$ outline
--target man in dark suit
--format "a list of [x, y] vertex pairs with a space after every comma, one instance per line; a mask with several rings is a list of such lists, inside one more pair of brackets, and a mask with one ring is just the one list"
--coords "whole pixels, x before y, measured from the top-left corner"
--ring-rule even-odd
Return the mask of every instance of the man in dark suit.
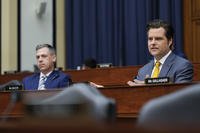
[[191, 82], [193, 77], [193, 67], [191, 63], [187, 60], [183, 58], [176, 55], [172, 52], [173, 48], [173, 37], [174, 31], [171, 25], [168, 23], [164, 21], [160, 20], [155, 20], [147, 24], [148, 47], [150, 53], [154, 58], [154, 59], [140, 69], [136, 78], [134, 81], [128, 81], [129, 85], [133, 86], [137, 84], [143, 84], [145, 79], [146, 78], [150, 78], [150, 77], [154, 78], [161, 77], [169, 77], [171, 82], [176, 83]]
[[22, 83], [25, 90], [43, 90], [48, 89], [61, 88], [69, 86], [71, 83], [71, 79], [69, 75], [63, 73], [63, 72], [55, 70], [56, 55], [54, 47], [48, 44], [41, 44], [36, 46], [36, 53], [37, 65], [40, 71], [40, 73], [36, 73], [30, 76], [24, 78]]

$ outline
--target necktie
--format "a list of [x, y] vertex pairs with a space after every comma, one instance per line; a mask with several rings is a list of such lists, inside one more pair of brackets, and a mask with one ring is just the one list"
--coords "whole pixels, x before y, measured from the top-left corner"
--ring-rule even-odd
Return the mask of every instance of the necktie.
[[156, 61], [154, 68], [154, 71], [152, 75], [152, 78], [157, 78], [160, 72], [160, 69], [159, 68], [161, 64], [159, 61]]
[[46, 76], [42, 76], [40, 79], [38, 87], [38, 90], [45, 90], [45, 82], [47, 78]]

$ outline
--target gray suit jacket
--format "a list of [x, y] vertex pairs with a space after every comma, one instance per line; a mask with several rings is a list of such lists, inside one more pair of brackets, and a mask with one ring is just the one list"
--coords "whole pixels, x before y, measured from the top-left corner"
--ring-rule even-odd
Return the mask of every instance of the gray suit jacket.
[[[164, 63], [160, 72], [159, 77], [169, 77], [171, 82], [178, 83], [191, 82], [193, 78], [193, 67], [191, 63], [187, 60], [174, 54], [175, 53], [171, 53], [167, 58]], [[149, 63], [144, 66], [138, 71], [138, 75], [137, 75], [136, 79], [143, 81], [147, 76], [150, 77], [154, 66], [154, 60], [151, 60]]]

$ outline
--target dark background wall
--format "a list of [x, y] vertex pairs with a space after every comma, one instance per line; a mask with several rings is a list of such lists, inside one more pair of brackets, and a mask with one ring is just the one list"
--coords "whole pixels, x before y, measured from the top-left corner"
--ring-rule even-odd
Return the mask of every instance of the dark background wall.
[[67, 50], [66, 54], [67, 58], [67, 68], [75, 68], [83, 63], [84, 59], [91, 57], [95, 58], [99, 63], [104, 63], [111, 62], [114, 66], [135, 65], [142, 65], [146, 63], [150, 60], [150, 56], [147, 48], [146, 31], [146, 26], [147, 22], [153, 19], [162, 19], [168, 21], [172, 24], [175, 29], [176, 34], [174, 39], [175, 47], [175, 52], [180, 55], [184, 57], [183, 46], [183, 1], [181, 0], [136, 0], [70, 0], [66, 0], [66, 42]]

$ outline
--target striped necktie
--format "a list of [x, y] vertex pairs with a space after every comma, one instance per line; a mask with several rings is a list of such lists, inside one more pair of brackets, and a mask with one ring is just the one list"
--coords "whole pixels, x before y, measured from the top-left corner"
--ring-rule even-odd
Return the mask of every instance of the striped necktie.
[[152, 78], [157, 78], [158, 77], [160, 72], [160, 68], [159, 68], [161, 64], [159, 61], [156, 61], [154, 68], [153, 75], [152, 73]]
[[38, 87], [38, 90], [45, 90], [45, 82], [47, 78], [46, 76], [42, 76], [40, 79]]

